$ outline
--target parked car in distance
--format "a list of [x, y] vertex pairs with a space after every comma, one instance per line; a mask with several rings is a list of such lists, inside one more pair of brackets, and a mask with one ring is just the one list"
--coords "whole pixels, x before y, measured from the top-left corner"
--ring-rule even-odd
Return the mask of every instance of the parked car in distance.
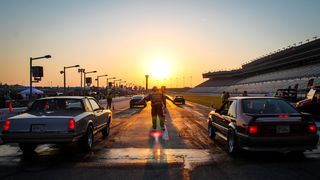
[[176, 104], [185, 104], [185, 100], [183, 96], [175, 96], [174, 100], [173, 98], [173, 103]]
[[144, 96], [140, 95], [136, 95], [132, 97], [130, 101], [130, 108], [137, 107], [145, 107], [147, 106], [147, 102], [144, 100]]
[[76, 142], [85, 150], [89, 150], [93, 147], [94, 141], [94, 133], [102, 132], [103, 137], [108, 136], [110, 129], [110, 125], [112, 118], [112, 113], [110, 110], [106, 110], [101, 106], [97, 100], [91, 97], [77, 96], [58, 96], [54, 97], [42, 98], [35, 101], [28, 110], [24, 113], [10, 118], [3, 123], [2, 130], [2, 138], [5, 143], [19, 143], [19, 146], [24, 153], [33, 151], [39, 144], [56, 143], [69, 143]]
[[208, 128], [208, 135], [213, 139], [219, 136], [227, 142], [227, 149], [229, 154], [236, 154], [241, 149], [256, 151], [301, 152], [316, 149], [319, 137], [317, 133], [317, 128], [312, 118], [309, 114], [304, 114], [297, 111], [294, 106], [293, 106], [283, 99], [271, 97], [231, 97], [222, 105], [220, 109], [214, 110], [209, 113]]

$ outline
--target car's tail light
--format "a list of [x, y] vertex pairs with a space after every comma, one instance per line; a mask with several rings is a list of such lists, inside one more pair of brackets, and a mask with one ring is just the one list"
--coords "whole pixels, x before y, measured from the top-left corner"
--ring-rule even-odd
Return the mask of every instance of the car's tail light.
[[281, 114], [277, 117], [282, 118], [288, 118], [290, 116], [287, 114]]
[[9, 131], [10, 127], [10, 122], [11, 124], [10, 120], [6, 120], [3, 125], [3, 130], [2, 128], [3, 132]]
[[76, 120], [72, 119], [70, 120], [69, 121], [68, 130], [72, 132], [75, 130], [75, 121]]
[[252, 135], [259, 133], [258, 132], [258, 127], [256, 126], [249, 126], [249, 134]]
[[317, 128], [315, 124], [312, 124], [308, 126], [309, 132], [312, 133], [316, 133], [317, 132]]

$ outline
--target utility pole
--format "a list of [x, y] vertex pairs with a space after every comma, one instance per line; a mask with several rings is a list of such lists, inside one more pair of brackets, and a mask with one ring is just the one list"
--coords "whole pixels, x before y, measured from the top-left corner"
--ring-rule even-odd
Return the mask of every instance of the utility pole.
[[148, 92], [148, 81], [149, 75], [145, 75], [146, 81], [146, 92]]
[[29, 66], [30, 70], [30, 85], [29, 96], [29, 100], [31, 100], [32, 94], [32, 81], [33, 83], [32, 79], [33, 75], [32, 62], [33, 60], [42, 59], [46, 58], [47, 59], [51, 58], [51, 55], [44, 55], [46, 56], [38, 57], [34, 58], [30, 57], [30, 68]]

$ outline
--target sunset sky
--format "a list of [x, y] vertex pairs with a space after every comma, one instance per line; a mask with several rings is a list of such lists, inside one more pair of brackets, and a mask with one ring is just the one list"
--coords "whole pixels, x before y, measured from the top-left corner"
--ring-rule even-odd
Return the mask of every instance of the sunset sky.
[[[150, 74], [151, 86], [164, 84], [170, 87], [194, 86], [202, 82], [202, 73], [215, 70], [238, 68], [247, 61], [289, 45], [320, 35], [320, 1], [302, 0], [276, 0], [260, 1], [248, 0], [220, 1], [210, 0], [206, 1], [196, 0], [192, 1], [184, 0], [147, 0], [143, 1], [127, 0], [102, 1], [56, 0], [0, 0], [0, 83], [29, 85], [29, 58], [51, 54], [51, 59], [33, 61], [34, 65], [44, 66], [44, 78], [35, 86], [63, 86], [63, 76], [59, 72], [66, 66], [78, 64], [87, 71], [98, 70], [94, 76], [105, 74], [122, 79], [128, 82], [144, 86], [145, 74]], [[67, 86], [80, 86], [80, 75], [76, 69], [67, 69]], [[100, 78], [100, 85], [106, 86], [106, 78]]]

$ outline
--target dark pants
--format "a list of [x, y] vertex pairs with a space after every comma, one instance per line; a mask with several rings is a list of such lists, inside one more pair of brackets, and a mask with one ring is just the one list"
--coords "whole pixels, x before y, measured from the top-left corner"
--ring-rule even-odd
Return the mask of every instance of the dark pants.
[[111, 99], [107, 99], [107, 108], [110, 109], [111, 109], [112, 99], [110, 100]]
[[157, 125], [157, 117], [159, 117], [161, 129], [162, 128], [163, 130], [164, 126], [164, 118], [166, 117], [164, 117], [162, 104], [154, 104], [156, 105], [152, 105], [152, 111], [151, 109], [152, 119], [152, 123], [153, 129], [156, 129]]

